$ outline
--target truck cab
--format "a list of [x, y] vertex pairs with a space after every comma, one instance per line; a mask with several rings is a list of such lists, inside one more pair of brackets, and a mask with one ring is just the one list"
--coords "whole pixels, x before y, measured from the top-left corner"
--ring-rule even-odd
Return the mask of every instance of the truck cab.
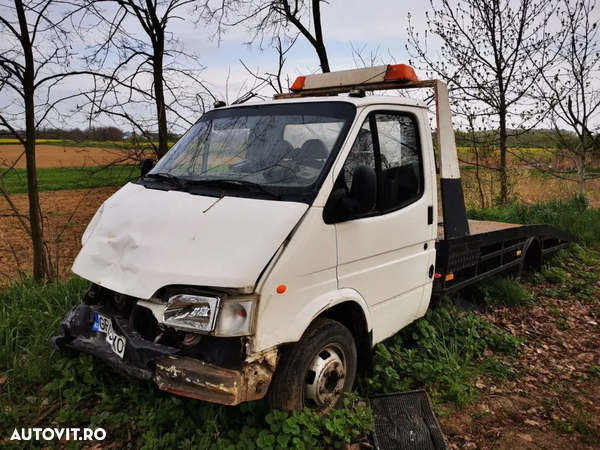
[[[92, 282], [82, 304], [73, 308], [62, 322], [54, 344], [93, 354], [121, 372], [156, 382], [164, 391], [232, 406], [268, 395], [272, 408], [327, 410], [339, 404], [344, 392], [351, 390], [358, 370], [368, 371], [373, 347], [426, 313], [436, 277], [436, 241], [438, 236], [436, 164], [426, 105], [415, 99], [369, 95], [353, 87], [371, 83], [385, 88], [420, 85], [408, 66], [382, 67], [311, 76], [296, 82], [292, 92], [272, 101], [215, 108], [204, 115], [147, 174], [123, 187], [101, 206], [82, 237], [82, 248], [74, 263], [72, 272]], [[441, 152], [442, 194], [451, 193], [453, 211], [444, 218], [445, 239], [469, 234], [445, 86], [437, 81], [438, 111], [438, 138], [447, 144]], [[349, 92], [349, 96], [331, 96], [339, 92]]]

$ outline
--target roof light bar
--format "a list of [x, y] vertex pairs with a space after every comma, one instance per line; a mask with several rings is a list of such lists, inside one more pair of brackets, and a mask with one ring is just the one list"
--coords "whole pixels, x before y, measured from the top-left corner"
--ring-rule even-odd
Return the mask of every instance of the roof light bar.
[[292, 85], [290, 89], [292, 91], [298, 91], [303, 89], [305, 83], [306, 77], [307, 76], [298, 76]]
[[397, 64], [395, 65], [389, 65], [387, 69], [385, 77], [385, 81], [419, 81], [417, 76], [413, 67], [403, 64]]
[[386, 65], [319, 74], [300, 76], [293, 83], [288, 94], [277, 94], [274, 98], [288, 98], [315, 95], [329, 95], [350, 92], [357, 89], [368, 90], [376, 90], [395, 89], [402, 85], [409, 85], [413, 83], [420, 83], [414, 69], [410, 66], [402, 64]]
[[332, 87], [340, 87], [344, 86], [354, 88], [362, 87], [371, 84], [378, 84], [387, 81], [419, 81], [413, 68], [403, 64], [389, 65], [378, 66], [360, 69], [356, 69], [297, 77], [290, 90], [293, 92]]

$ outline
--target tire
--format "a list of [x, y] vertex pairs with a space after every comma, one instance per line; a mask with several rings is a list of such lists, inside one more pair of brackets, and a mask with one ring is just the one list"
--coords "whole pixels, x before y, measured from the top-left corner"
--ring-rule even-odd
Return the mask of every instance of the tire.
[[291, 411], [295, 410], [299, 411], [306, 407], [320, 413], [324, 413], [343, 404], [343, 394], [352, 390], [355, 381], [357, 365], [357, 349], [355, 340], [349, 330], [337, 321], [317, 317], [305, 332], [301, 339], [283, 350], [267, 395], [271, 409]]

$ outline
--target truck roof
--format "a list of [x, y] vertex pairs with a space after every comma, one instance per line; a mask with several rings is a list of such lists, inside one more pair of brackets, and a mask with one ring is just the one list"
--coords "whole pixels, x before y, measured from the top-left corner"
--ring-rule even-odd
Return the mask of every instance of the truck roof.
[[329, 102], [334, 101], [351, 103], [359, 107], [374, 105], [393, 105], [408, 106], [426, 108], [427, 106], [425, 102], [421, 100], [411, 98], [395, 96], [368, 95], [364, 97], [334, 96], [304, 97], [298, 98], [260, 101], [248, 102], [238, 105], [230, 105], [222, 109], [247, 106], [271, 104], [294, 103], [321, 102]]

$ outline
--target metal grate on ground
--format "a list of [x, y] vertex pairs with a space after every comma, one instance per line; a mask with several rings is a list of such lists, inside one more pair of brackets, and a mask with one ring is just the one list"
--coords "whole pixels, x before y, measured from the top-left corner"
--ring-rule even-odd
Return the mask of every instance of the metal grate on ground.
[[369, 400], [375, 415], [373, 438], [376, 448], [380, 450], [447, 450], [445, 440], [433, 410], [430, 400], [424, 390], [371, 396]]

